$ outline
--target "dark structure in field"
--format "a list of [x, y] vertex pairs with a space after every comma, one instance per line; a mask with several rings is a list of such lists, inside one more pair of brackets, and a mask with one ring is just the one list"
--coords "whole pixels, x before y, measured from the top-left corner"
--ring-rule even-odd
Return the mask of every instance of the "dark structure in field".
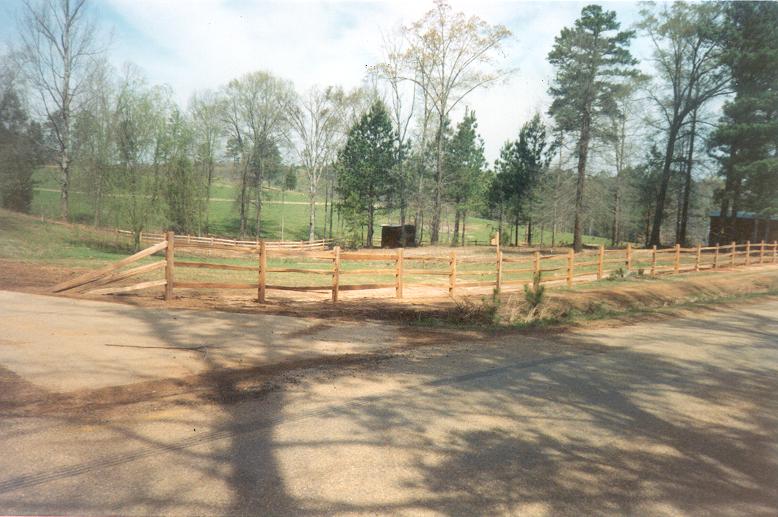
[[415, 245], [415, 225], [407, 224], [405, 225], [382, 225], [381, 230], [381, 248], [391, 248], [410, 247]]
[[747, 241], [756, 242], [764, 241], [771, 242], [778, 240], [778, 217], [766, 217], [750, 212], [738, 212], [732, 227], [731, 217], [721, 217], [720, 211], [711, 211], [710, 219], [709, 245], [726, 244], [732, 241], [743, 243]]

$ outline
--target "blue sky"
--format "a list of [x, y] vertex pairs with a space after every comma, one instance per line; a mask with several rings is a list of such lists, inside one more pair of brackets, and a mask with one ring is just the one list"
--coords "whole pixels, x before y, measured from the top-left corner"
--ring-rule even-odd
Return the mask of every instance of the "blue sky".
[[[105, 35], [111, 34], [110, 57], [117, 67], [130, 60], [144, 71], [151, 83], [169, 83], [182, 105], [196, 89], [218, 87], [233, 78], [254, 70], [264, 69], [291, 80], [301, 90], [314, 85], [338, 84], [353, 88], [361, 83], [366, 67], [380, 60], [382, 34], [418, 18], [433, 5], [431, 1], [361, 2], [318, 2], [310, 1], [254, 2], [235, 0], [103, 0], [93, 2], [91, 10]], [[504, 140], [515, 137], [521, 124], [536, 111], [545, 111], [549, 101], [545, 94], [552, 71], [545, 58], [561, 28], [573, 24], [585, 2], [453, 1], [453, 7], [468, 14], [476, 14], [491, 23], [502, 23], [514, 32], [506, 50], [506, 60], [519, 70], [503, 84], [477, 92], [467, 99], [467, 105], [476, 111], [489, 158], [494, 160]], [[21, 5], [21, 0], [4, 0], [0, 13], [0, 40], [12, 45], [15, 38], [14, 17]], [[638, 20], [639, 5], [635, 2], [602, 2], [603, 7], [616, 10], [624, 28]], [[644, 59], [648, 52], [645, 42], [638, 41], [634, 52]]]

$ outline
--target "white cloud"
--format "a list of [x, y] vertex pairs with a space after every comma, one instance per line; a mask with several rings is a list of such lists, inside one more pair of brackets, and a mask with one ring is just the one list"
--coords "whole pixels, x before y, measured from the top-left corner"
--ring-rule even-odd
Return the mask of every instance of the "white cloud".
[[[115, 13], [116, 25], [112, 52], [115, 62], [133, 61], [144, 69], [151, 81], [170, 84], [183, 104], [195, 89], [218, 87], [233, 78], [254, 70], [265, 69], [291, 80], [302, 90], [316, 84], [340, 84], [348, 88], [360, 85], [367, 67], [381, 59], [381, 33], [417, 19], [432, 6], [432, 2], [405, 1], [391, 2], [251, 2], [216, 0], [177, 1], [143, 0], [108, 0], [106, 7]], [[519, 71], [505, 83], [473, 94], [465, 103], [476, 110], [489, 159], [494, 159], [505, 139], [515, 137], [521, 124], [536, 111], [544, 111], [548, 104], [546, 89], [551, 70], [545, 58], [559, 29], [574, 22], [584, 3], [479, 2], [454, 0], [455, 9], [480, 16], [490, 22], [507, 25], [515, 34], [506, 51], [506, 59]], [[635, 10], [634, 4], [615, 4], [609, 8]]]

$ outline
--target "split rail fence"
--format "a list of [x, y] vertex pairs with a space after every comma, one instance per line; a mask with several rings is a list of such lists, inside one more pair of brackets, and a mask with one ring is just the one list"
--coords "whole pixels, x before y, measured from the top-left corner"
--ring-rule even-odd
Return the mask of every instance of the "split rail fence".
[[[195, 245], [206, 248], [211, 249], [217, 248], [222, 249], [232, 249], [239, 248], [252, 250], [258, 247], [260, 240], [239, 240], [214, 237], [206, 237], [187, 235], [175, 235], [175, 239], [176, 243], [188, 245], [188, 246]], [[265, 241], [266, 247], [270, 249], [311, 250], [322, 250], [327, 249], [332, 245], [333, 239], [320, 239], [309, 241]], [[166, 234], [162, 233], [146, 232], [141, 232], [140, 237], [141, 242], [161, 242], [166, 240]], [[115, 234], [128, 238], [133, 238], [133, 232], [126, 230], [117, 229]]]
[[[638, 249], [628, 245], [626, 249], [608, 250], [604, 248], [576, 253], [544, 254], [539, 251], [521, 254], [505, 253], [498, 247], [492, 256], [458, 256], [455, 250], [444, 256], [406, 255], [403, 249], [391, 251], [345, 251], [336, 246], [330, 250], [309, 251], [292, 248], [271, 248], [263, 240], [251, 247], [214, 242], [213, 246], [228, 249], [240, 248], [248, 257], [243, 263], [203, 262], [200, 257], [184, 260], [175, 257], [178, 250], [183, 255], [204, 248], [203, 242], [179, 238], [169, 231], [162, 241], [131, 256], [97, 270], [85, 273], [55, 286], [53, 292], [78, 291], [88, 294], [122, 293], [163, 286], [166, 300], [172, 299], [174, 289], [235, 289], [256, 290], [258, 302], [265, 303], [269, 290], [329, 293], [333, 302], [337, 302], [342, 291], [393, 289], [395, 298], [403, 298], [407, 288], [423, 287], [427, 297], [431, 287], [450, 297], [469, 288], [489, 287], [498, 291], [528, 284], [539, 274], [541, 282], [571, 286], [575, 283], [599, 280], [614, 273], [618, 276], [635, 273], [651, 276], [739, 267], [778, 262], [778, 243], [751, 243], [708, 246]], [[179, 273], [187, 269], [218, 270], [216, 281], [204, 281], [200, 278], [179, 279]], [[164, 278], [117, 286], [118, 281], [164, 269]], [[164, 251], [164, 259], [125, 269], [130, 265]], [[236, 274], [243, 276], [238, 279], [224, 277]]]

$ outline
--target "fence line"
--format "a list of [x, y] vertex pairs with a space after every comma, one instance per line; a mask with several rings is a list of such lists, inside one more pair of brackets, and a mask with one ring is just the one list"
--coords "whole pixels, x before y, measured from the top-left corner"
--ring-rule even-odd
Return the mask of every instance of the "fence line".
[[[492, 287], [498, 291], [514, 286], [523, 286], [532, 282], [534, 276], [539, 274], [541, 283], [560, 283], [570, 287], [577, 282], [588, 282], [602, 279], [606, 274], [622, 276], [636, 272], [651, 276], [749, 266], [755, 264], [778, 263], [778, 241], [769, 244], [765, 242], [708, 246], [637, 249], [630, 246], [623, 250], [607, 250], [601, 245], [598, 250], [543, 255], [538, 251], [522, 256], [505, 256], [498, 245], [494, 257], [458, 257], [456, 249], [446, 256], [406, 256], [403, 249], [389, 252], [342, 251], [338, 245], [331, 250], [313, 251], [271, 247], [263, 240], [246, 249], [257, 256], [255, 266], [176, 260], [176, 249], [205, 247], [203, 243], [169, 233], [162, 235], [163, 240], [131, 256], [97, 270], [88, 272], [54, 286], [53, 292], [77, 290], [90, 294], [108, 294], [164, 286], [164, 299], [171, 300], [176, 289], [256, 289], [259, 303], [266, 303], [267, 291], [330, 292], [332, 302], [338, 302], [340, 291], [394, 289], [394, 298], [402, 299], [409, 287], [435, 287], [452, 297], [465, 288]], [[178, 268], [188, 268], [229, 271], [257, 271], [256, 281], [248, 282], [223, 281], [213, 282], [177, 280], [176, 275]], [[272, 277], [278, 274], [330, 277], [331, 284], [289, 285]], [[161, 270], [165, 271], [163, 280], [144, 281], [130, 286], [105, 287], [126, 278]], [[318, 268], [269, 266], [269, 259], [307, 259]], [[121, 269], [142, 259], [164, 251], [165, 259], [126, 270]], [[342, 283], [352, 275], [370, 276], [369, 282]], [[382, 282], [381, 276], [390, 279]]]
[[[330, 239], [321, 239], [309, 241], [279, 241], [247, 240], [228, 239], [213, 237], [204, 237], [188, 235], [175, 235], [174, 239], [178, 246], [206, 248], [231, 249], [240, 249], [252, 251], [258, 247], [260, 242], [265, 242], [267, 249], [312, 250], [325, 250], [329, 248], [334, 240]], [[152, 232], [140, 232], [140, 240], [148, 242], [160, 242], [166, 239], [165, 234]], [[116, 229], [116, 234], [128, 237], [135, 235], [132, 231]]]

